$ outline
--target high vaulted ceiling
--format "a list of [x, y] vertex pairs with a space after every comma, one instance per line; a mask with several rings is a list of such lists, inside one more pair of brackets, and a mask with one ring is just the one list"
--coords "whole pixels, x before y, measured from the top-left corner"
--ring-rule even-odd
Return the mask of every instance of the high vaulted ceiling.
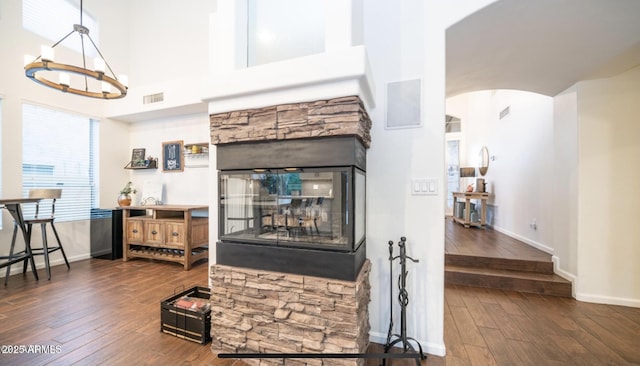
[[550, 96], [554, 96], [581, 80], [610, 77], [640, 65], [640, 0], [500, 0], [463, 19], [449, 28], [446, 34], [447, 58], [446, 63], [447, 97], [471, 91], [491, 89], [514, 89], [530, 91]]

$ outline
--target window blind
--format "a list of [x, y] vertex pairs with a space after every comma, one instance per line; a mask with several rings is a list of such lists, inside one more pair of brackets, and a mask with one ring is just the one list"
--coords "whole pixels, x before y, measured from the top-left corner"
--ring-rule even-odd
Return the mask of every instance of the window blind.
[[[80, 24], [80, 10], [78, 4], [67, 0], [23, 0], [23, 28], [47, 39], [53, 44], [72, 31], [74, 24]], [[83, 17], [82, 22], [90, 31], [90, 35], [94, 42], [99, 46], [99, 27], [96, 19], [83, 10]], [[78, 52], [81, 52], [81, 43], [77, 33], [66, 39], [61, 45]], [[95, 49], [91, 46], [84, 48], [89, 57], [97, 57]], [[91, 43], [85, 38], [85, 46]], [[33, 51], [34, 53], [41, 51], [38, 49]]]
[[[23, 164], [22, 168], [23, 186], [23, 194], [26, 198], [31, 188], [62, 188], [62, 198], [56, 202], [56, 221], [86, 220], [90, 218], [91, 209], [98, 206], [97, 182], [98, 160], [98, 121], [85, 117], [30, 104], [23, 104]], [[31, 208], [25, 207], [25, 215], [29, 214]]]

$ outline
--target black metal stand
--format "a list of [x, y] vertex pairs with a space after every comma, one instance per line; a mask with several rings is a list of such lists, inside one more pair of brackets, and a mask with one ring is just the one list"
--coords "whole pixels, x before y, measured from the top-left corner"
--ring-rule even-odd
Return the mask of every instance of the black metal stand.
[[[407, 336], [406, 325], [406, 312], [409, 301], [408, 293], [406, 289], [406, 278], [408, 274], [406, 267], [407, 259], [417, 264], [419, 261], [406, 255], [406, 238], [402, 236], [398, 243], [399, 249], [399, 256], [393, 257], [393, 241], [388, 241], [389, 249], [390, 275], [390, 324], [386, 343], [384, 347], [384, 353], [388, 353], [391, 348], [398, 343], [402, 343], [403, 347], [403, 353], [411, 352], [416, 354], [415, 360], [417, 366], [420, 366], [420, 360], [427, 359], [419, 342], [413, 338]], [[400, 334], [393, 334], [393, 260], [400, 259], [401, 272], [398, 278], [398, 285], [399, 291], [398, 298], [401, 308], [401, 329]], [[415, 342], [418, 348], [418, 353], [410, 342], [411, 341]], [[383, 359], [382, 365], [386, 365], [386, 359]]]

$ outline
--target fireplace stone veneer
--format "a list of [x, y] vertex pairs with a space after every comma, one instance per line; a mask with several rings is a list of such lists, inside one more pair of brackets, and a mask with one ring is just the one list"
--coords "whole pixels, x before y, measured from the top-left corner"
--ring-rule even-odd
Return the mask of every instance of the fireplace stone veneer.
[[[220, 353], [365, 353], [369, 344], [369, 329], [368, 304], [370, 300], [369, 274], [372, 264], [367, 259], [355, 281], [347, 281], [234, 267], [222, 265], [212, 265], [210, 274], [213, 285], [211, 300], [211, 320], [212, 352]], [[242, 359], [247, 363], [254, 365], [304, 364], [319, 365], [364, 365], [364, 359], [298, 359]]]
[[[219, 180], [219, 240], [216, 244], [216, 264], [211, 266], [211, 321], [212, 351], [230, 353], [366, 353], [369, 342], [370, 261], [366, 259], [365, 201], [366, 151], [371, 141], [371, 121], [360, 98], [356, 95], [326, 100], [286, 104], [210, 115], [211, 143], [217, 146], [217, 165]], [[252, 365], [365, 365], [362, 359], [244, 359]]]
[[243, 142], [271, 141], [340, 136], [357, 136], [366, 148], [370, 146], [371, 138], [370, 133], [371, 121], [361, 99], [357, 96], [348, 96], [334, 99], [300, 103], [285, 104], [274, 106], [215, 114], [210, 115], [211, 143], [215, 145]]

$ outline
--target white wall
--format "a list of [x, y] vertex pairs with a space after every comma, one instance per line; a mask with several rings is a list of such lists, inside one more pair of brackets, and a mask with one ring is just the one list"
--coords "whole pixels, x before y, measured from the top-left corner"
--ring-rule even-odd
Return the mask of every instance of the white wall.
[[[407, 1], [399, 3], [380, 1], [366, 1], [365, 6], [365, 43], [375, 78], [377, 107], [368, 111], [372, 120], [372, 142], [367, 158], [367, 254], [372, 263], [372, 300], [369, 307], [372, 340], [378, 343], [384, 343], [389, 323], [389, 286], [388, 241], [398, 242], [403, 235], [407, 238], [407, 254], [421, 261], [408, 264], [409, 275], [407, 281], [409, 297], [407, 332], [411, 336], [419, 340], [429, 353], [442, 353], [444, 346], [440, 328], [442, 324], [442, 270], [442, 227], [443, 207], [443, 192], [436, 196], [411, 196], [411, 178], [436, 178], [441, 188], [444, 183], [444, 168], [438, 169], [444, 163], [443, 126], [428, 120], [425, 115], [426, 103], [422, 105], [422, 128], [385, 130], [386, 88], [388, 82], [416, 79], [422, 79], [425, 84], [424, 55], [425, 32], [423, 26], [425, 9], [421, 1]], [[399, 309], [397, 301], [397, 288], [393, 288], [395, 333], [399, 333]], [[395, 276], [399, 273], [398, 267], [394, 266]], [[379, 19], [384, 13], [385, 19]]]
[[[22, 1], [2, 1], [0, 5], [0, 47], [3, 51], [3, 61], [0, 70], [0, 94], [2, 98], [2, 139], [1, 143], [2, 155], [2, 197], [20, 197], [22, 193], [22, 102], [33, 103], [90, 117], [100, 119], [100, 150], [101, 160], [100, 183], [100, 206], [105, 207], [113, 207], [118, 193], [128, 174], [122, 168], [130, 158], [128, 125], [102, 117], [106, 101], [65, 94], [39, 85], [24, 77], [23, 54], [38, 55], [41, 44], [51, 44], [51, 42], [22, 29]], [[127, 57], [128, 47], [127, 35], [129, 28], [128, 18], [122, 21], [121, 15], [127, 12], [127, 1], [121, 0], [107, 2], [93, 2], [84, 7], [100, 21], [101, 30], [100, 49], [117, 73], [128, 73]], [[67, 254], [70, 260], [88, 259], [90, 253], [89, 232], [89, 220], [88, 221], [62, 222], [56, 225]], [[10, 243], [13, 226], [11, 216], [2, 210], [3, 228], [0, 232], [0, 255], [8, 253], [9, 247], [4, 243]], [[56, 47], [56, 58], [64, 62], [73, 63], [80, 63], [81, 57], [77, 54], [60, 47]], [[55, 253], [52, 259], [53, 264], [63, 263], [59, 255]], [[43, 258], [38, 256], [35, 263], [42, 268]], [[39, 233], [35, 232], [33, 237], [39, 237]], [[3, 270], [0, 276], [4, 276]]]
[[[130, 63], [128, 97], [108, 103], [105, 115], [122, 120], [135, 121], [161, 118], [185, 114], [202, 113], [206, 112], [206, 104], [201, 101], [201, 82], [207, 73], [209, 61], [209, 16], [216, 8], [216, 0], [191, 0], [182, 2], [167, 0], [138, 0], [129, 2], [129, 8], [123, 13], [131, 23], [130, 30], [126, 36]], [[143, 105], [143, 96], [164, 93], [164, 102]]]
[[[158, 169], [142, 170], [130, 170], [130, 179], [138, 190], [132, 203], [137, 205], [143, 194], [140, 190], [146, 180], [162, 183], [164, 188], [163, 203], [168, 204], [192, 204], [205, 205], [209, 204], [209, 192], [210, 176], [208, 167], [195, 167], [185, 166], [184, 171], [178, 171], [164, 172], [162, 168], [162, 142], [181, 140], [186, 144], [199, 143], [209, 143], [210, 137], [209, 118], [207, 114], [194, 114], [146, 121], [133, 124], [130, 128], [130, 148], [146, 148], [146, 154], [158, 158]], [[192, 160], [184, 160], [188, 164]]]
[[[545, 251], [553, 254], [553, 218], [550, 214], [553, 202], [550, 198], [553, 192], [553, 98], [533, 93], [510, 90], [472, 92], [447, 99], [447, 113], [462, 117], [461, 166], [478, 167], [480, 150], [484, 145], [488, 148], [490, 159], [487, 173], [484, 177], [487, 183], [487, 190], [490, 194], [488, 201], [490, 206], [489, 224], [500, 231]], [[509, 106], [510, 113], [500, 120], [500, 112]], [[535, 222], [535, 228], [530, 227]]]
[[640, 196], [634, 192], [640, 179], [637, 159], [640, 155], [640, 66], [615, 77], [582, 82], [578, 83], [578, 231], [578, 280], [576, 292], [578, 299], [588, 301], [610, 303], [640, 307], [640, 266], [638, 262], [640, 255], [640, 210]]
[[134, 86], [141, 86], [189, 76], [204, 76], [208, 69], [208, 35], [209, 15], [216, 10], [216, 1], [208, 0], [192, 0], [179, 2], [172, 0], [137, 0], [130, 3], [130, 9], [127, 13], [133, 23], [129, 37], [130, 47], [128, 51], [130, 55], [130, 83]]
[[[552, 200], [554, 202], [552, 215], [554, 227], [553, 234], [553, 242], [554, 252], [557, 264], [555, 271], [567, 278], [575, 280], [578, 270], [577, 254], [578, 250], [577, 229], [578, 213], [578, 104], [577, 87], [575, 85], [554, 97], [554, 143], [553, 166], [554, 172], [550, 182], [554, 189]], [[574, 296], [576, 288], [573, 286]]]

